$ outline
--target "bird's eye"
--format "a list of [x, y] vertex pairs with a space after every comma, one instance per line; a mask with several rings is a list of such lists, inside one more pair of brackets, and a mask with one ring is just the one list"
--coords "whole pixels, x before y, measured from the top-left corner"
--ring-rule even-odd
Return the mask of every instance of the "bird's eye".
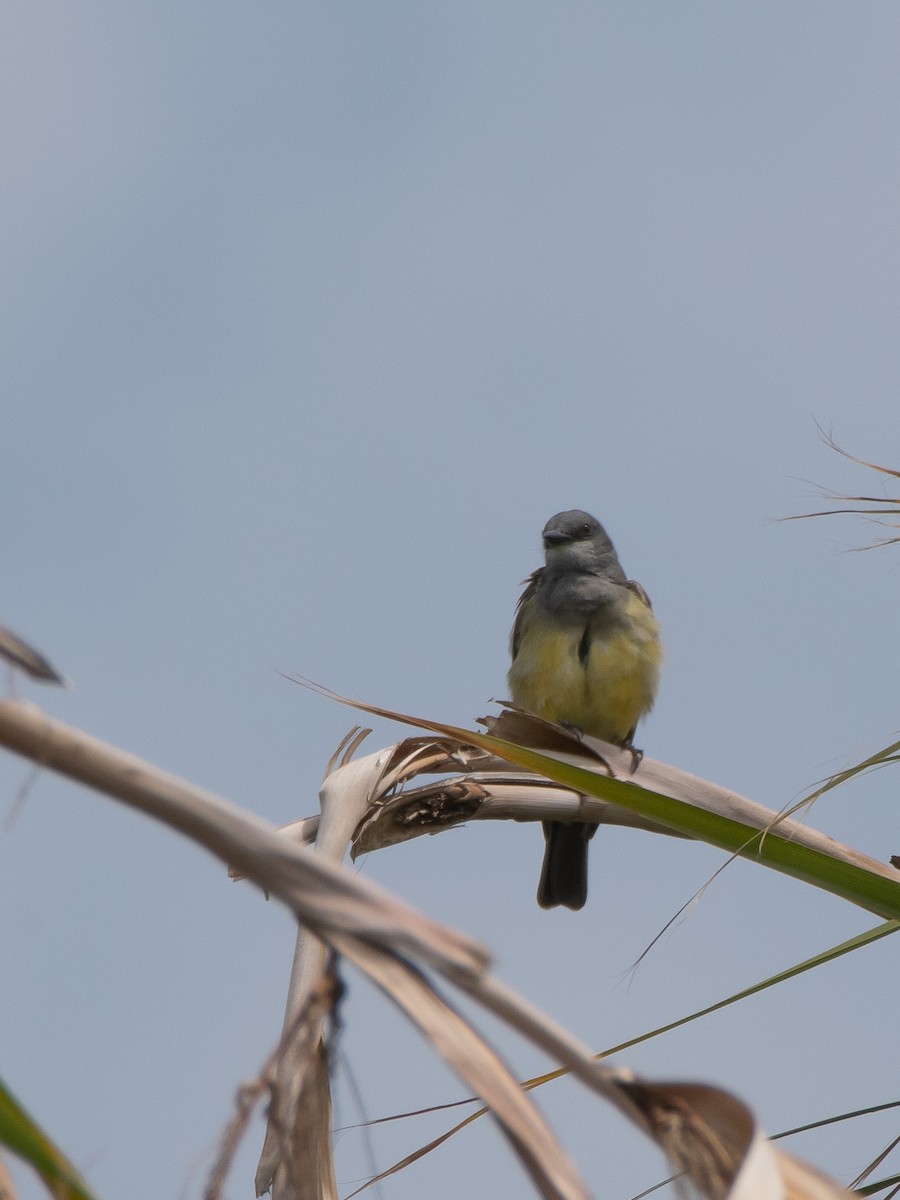
[[591, 525], [587, 523], [583, 523], [579, 528], [579, 536], [585, 538], [591, 536], [592, 530]]

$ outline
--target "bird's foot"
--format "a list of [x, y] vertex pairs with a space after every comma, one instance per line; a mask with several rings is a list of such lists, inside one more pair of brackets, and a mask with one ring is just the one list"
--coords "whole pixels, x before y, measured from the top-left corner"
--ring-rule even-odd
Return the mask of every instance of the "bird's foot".
[[623, 744], [622, 748], [630, 752], [632, 757], [631, 775], [635, 773], [643, 758], [644, 754], [642, 750], [635, 747], [631, 742]]

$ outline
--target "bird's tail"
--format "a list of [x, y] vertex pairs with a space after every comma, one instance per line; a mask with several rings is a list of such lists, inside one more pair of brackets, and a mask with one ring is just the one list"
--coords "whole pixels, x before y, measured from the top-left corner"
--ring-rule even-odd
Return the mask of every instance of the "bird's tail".
[[564, 906], [576, 911], [584, 907], [587, 895], [588, 845], [598, 826], [581, 822], [561, 822], [550, 821], [542, 823], [546, 842], [542, 870], [537, 893], [538, 902], [543, 909]]

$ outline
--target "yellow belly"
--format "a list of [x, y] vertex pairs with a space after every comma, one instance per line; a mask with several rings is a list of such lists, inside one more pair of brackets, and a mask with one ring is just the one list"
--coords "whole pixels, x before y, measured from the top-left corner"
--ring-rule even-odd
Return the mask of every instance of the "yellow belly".
[[535, 608], [523, 626], [519, 649], [508, 676], [512, 701], [548, 720], [574, 725], [584, 733], [617, 743], [623, 741], [654, 702], [662, 653], [658, 626], [649, 607], [631, 592], [623, 602], [621, 620], [593, 635], [588, 656], [583, 663], [578, 654], [584, 627], [567, 627], [547, 621]]

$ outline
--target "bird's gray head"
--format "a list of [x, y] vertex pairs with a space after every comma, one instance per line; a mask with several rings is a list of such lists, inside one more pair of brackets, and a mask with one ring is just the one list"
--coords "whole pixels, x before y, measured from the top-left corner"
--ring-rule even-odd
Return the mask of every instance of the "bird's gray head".
[[601, 524], [591, 515], [581, 510], [570, 510], [553, 515], [545, 526], [542, 535], [547, 567], [554, 572], [571, 570], [594, 573], [613, 574], [625, 578], [612, 543]]

